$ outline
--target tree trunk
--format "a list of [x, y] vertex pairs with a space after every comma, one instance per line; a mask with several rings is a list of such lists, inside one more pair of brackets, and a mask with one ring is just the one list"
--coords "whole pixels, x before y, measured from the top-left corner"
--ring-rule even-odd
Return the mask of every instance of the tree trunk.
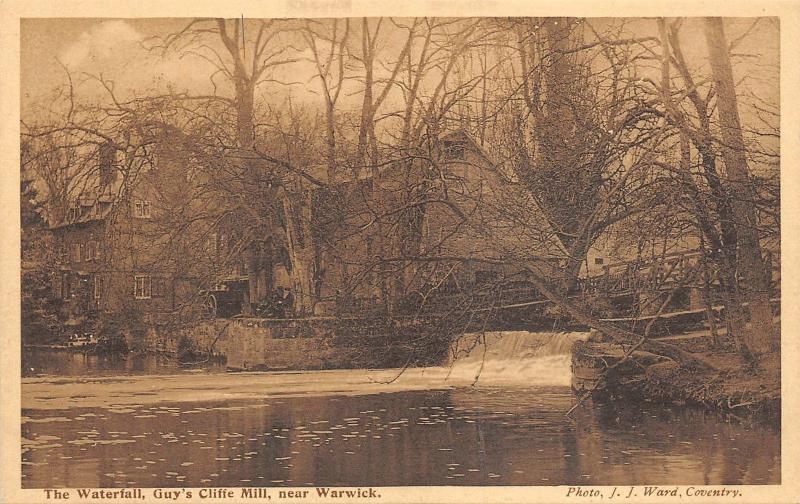
[[716, 321], [716, 316], [713, 310], [713, 297], [711, 275], [708, 263], [708, 257], [703, 238], [701, 233], [701, 248], [702, 274], [701, 300], [704, 308], [712, 342], [714, 347], [719, 347], [721, 343], [719, 337]]
[[329, 100], [326, 106], [326, 152], [327, 172], [328, 184], [332, 187], [336, 186], [337, 171], [336, 166], [336, 142], [335, 133], [334, 110], [334, 104]]
[[[706, 110], [705, 105], [701, 104], [697, 111], [700, 117], [701, 135], [690, 135], [690, 129], [685, 118], [672, 102], [670, 87], [669, 69], [672, 63], [668, 51], [670, 44], [665, 21], [660, 18], [659, 25], [663, 50], [662, 61], [662, 91], [664, 102], [672, 119], [682, 130], [683, 134], [690, 137], [700, 155], [703, 176], [710, 190], [714, 204], [707, 210], [700, 205], [696, 206], [698, 223], [711, 244], [708, 255], [718, 266], [721, 291], [728, 329], [728, 336], [733, 339], [743, 359], [751, 364], [754, 357], [744, 342], [747, 338], [746, 316], [742, 305], [743, 301], [736, 276], [737, 267], [736, 260], [738, 245], [730, 188], [723, 184], [722, 178], [717, 169], [717, 157], [710, 140], [711, 133], [709, 123], [705, 118]], [[689, 170], [689, 154], [688, 147], [682, 148], [683, 178], [688, 185], [693, 185]], [[678, 40], [673, 36], [673, 45]]]
[[[362, 62], [364, 69], [364, 84], [355, 160], [356, 169], [360, 170], [368, 167], [372, 175], [372, 190], [371, 199], [375, 212], [379, 215], [386, 211], [389, 203], [384, 197], [381, 172], [377, 164], [377, 153], [373, 151], [371, 163], [367, 163], [367, 151], [371, 137], [374, 136], [374, 117], [376, 109], [374, 94], [374, 55], [373, 48], [370, 38], [370, 31], [368, 19], [363, 17], [362, 22], [361, 42]], [[386, 265], [382, 259], [387, 255], [391, 255], [392, 243], [386, 231], [388, 227], [380, 217], [374, 224], [373, 241], [370, 247], [372, 255], [371, 260], [377, 259], [379, 263], [374, 274], [370, 274], [370, 280], [374, 288], [376, 283], [380, 300], [384, 305], [389, 316], [392, 312], [392, 283]]]
[[[236, 130], [238, 146], [241, 150], [249, 150], [253, 148], [255, 139], [253, 126], [254, 102], [254, 88], [250, 83], [246, 76], [237, 71], [234, 74], [234, 79], [236, 98]], [[263, 258], [260, 253], [260, 247], [253, 245], [247, 249], [248, 273], [248, 283], [249, 297], [251, 305], [260, 303], [263, 299], [259, 291], [259, 287]], [[243, 184], [252, 194], [257, 180], [256, 168], [252, 159], [246, 158], [243, 162], [241, 175]], [[258, 206], [256, 201], [250, 201], [249, 205], [254, 208]], [[271, 292], [271, 286], [266, 286], [267, 292]]]
[[750, 331], [746, 331], [744, 343], [755, 356], [776, 349], [780, 345], [775, 337], [769, 295], [769, 284], [759, 242], [757, 217], [753, 202], [756, 198], [755, 190], [750, 182], [748, 164], [739, 115], [729, 51], [721, 18], [706, 18], [706, 37], [717, 97], [717, 107], [722, 139], [722, 152], [725, 163], [729, 193], [732, 197], [731, 205], [737, 236], [737, 268], [741, 275], [744, 298], [748, 303], [751, 322]]
[[252, 149], [254, 142], [254, 124], [253, 120], [254, 106], [254, 88], [252, 84], [246, 76], [238, 75], [238, 71], [235, 77], [236, 83], [237, 132], [239, 147], [243, 149]]
[[582, 265], [585, 261], [591, 241], [590, 237], [585, 234], [581, 234], [569, 247], [569, 255], [567, 259], [567, 263], [563, 273], [561, 289], [564, 294], [568, 293], [576, 286]]
[[364, 164], [366, 156], [366, 152], [370, 135], [370, 130], [374, 127], [373, 122], [374, 118], [373, 101], [373, 86], [374, 82], [373, 71], [373, 66], [374, 56], [369, 36], [370, 30], [367, 17], [362, 19], [362, 55], [365, 74], [364, 89], [357, 146], [356, 163], [359, 169]]
[[310, 270], [314, 257], [314, 251], [311, 241], [310, 215], [311, 211], [310, 195], [303, 194], [301, 200], [295, 206], [286, 190], [281, 190], [281, 198], [286, 224], [286, 239], [291, 268], [292, 289], [294, 301], [293, 310], [295, 315], [307, 315], [311, 313], [315, 300], [313, 295], [314, 291], [314, 283]]

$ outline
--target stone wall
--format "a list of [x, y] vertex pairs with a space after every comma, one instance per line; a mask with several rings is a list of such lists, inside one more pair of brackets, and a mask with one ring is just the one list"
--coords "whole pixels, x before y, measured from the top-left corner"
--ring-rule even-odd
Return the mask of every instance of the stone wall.
[[261, 321], [253, 319], [241, 321], [229, 322], [224, 354], [227, 358], [228, 367], [238, 369], [266, 368], [271, 369], [314, 369], [347, 367], [349, 362], [350, 348], [333, 346], [334, 336], [333, 326], [325, 321], [313, 320], [281, 321]]

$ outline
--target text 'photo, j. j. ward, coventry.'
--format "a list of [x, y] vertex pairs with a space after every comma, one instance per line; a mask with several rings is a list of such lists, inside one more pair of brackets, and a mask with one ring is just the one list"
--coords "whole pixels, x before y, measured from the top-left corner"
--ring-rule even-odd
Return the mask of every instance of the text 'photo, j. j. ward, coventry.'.
[[261, 19], [243, 18], [30, 18], [21, 20], [21, 458], [22, 489], [459, 486], [773, 485], [781, 483], [779, 22], [777, 18], [628, 18], [522, 17]]

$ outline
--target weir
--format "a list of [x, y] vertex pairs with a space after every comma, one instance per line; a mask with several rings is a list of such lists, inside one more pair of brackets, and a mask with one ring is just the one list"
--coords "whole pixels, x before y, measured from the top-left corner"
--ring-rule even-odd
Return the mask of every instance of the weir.
[[[225, 357], [230, 370], [382, 369], [407, 367], [403, 378], [423, 372], [434, 387], [445, 381], [447, 385], [478, 382], [482, 384], [570, 385], [570, 351], [574, 342], [588, 339], [588, 332], [520, 331], [499, 331], [468, 333], [458, 336], [410, 327], [397, 337], [383, 336], [382, 331], [350, 326], [343, 328], [348, 337], [337, 336], [338, 328], [326, 320], [282, 321], [268, 321], [257, 323], [246, 319], [227, 321], [219, 320], [206, 322], [179, 330], [149, 331], [145, 343], [146, 349], [158, 352], [177, 352], [180, 340], [185, 338], [193, 348]], [[427, 362], [419, 359], [419, 355], [427, 355]], [[422, 348], [422, 340], [431, 348]]]
[[505, 331], [467, 334], [457, 340], [451, 345], [448, 363], [450, 376], [448, 380], [470, 380], [482, 385], [555, 386], [569, 386], [571, 381], [570, 354], [573, 343], [588, 339], [589, 332], [548, 332]]

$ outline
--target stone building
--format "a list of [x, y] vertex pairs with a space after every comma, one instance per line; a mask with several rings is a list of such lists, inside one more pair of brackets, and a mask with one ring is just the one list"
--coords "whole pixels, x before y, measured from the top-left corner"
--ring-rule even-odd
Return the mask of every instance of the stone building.
[[62, 221], [51, 224], [50, 228], [57, 256], [52, 282], [53, 294], [64, 301], [64, 306], [77, 322], [102, 312], [132, 312], [151, 318], [155, 314], [175, 311], [196, 295], [201, 274], [210, 266], [210, 261], [183, 260], [182, 253], [196, 245], [188, 242], [174, 243], [164, 231], [164, 221], [180, 207], [187, 205], [184, 200], [186, 177], [176, 166], [179, 160], [165, 158], [158, 168], [140, 163], [133, 169], [117, 159], [114, 149], [106, 145], [99, 149], [96, 175], [70, 204]]
[[[218, 305], [223, 298], [238, 297], [234, 313], [269, 315], [267, 308], [277, 288], [310, 298], [313, 309], [302, 315], [390, 311], [407, 297], [435, 288], [452, 293], [498, 282], [525, 282], [522, 268], [497, 261], [502, 256], [523, 256], [547, 268], [557, 267], [558, 252], [533, 211], [521, 219], [508, 210], [524, 204], [509, 190], [508, 175], [501, 172], [468, 134], [458, 130], [439, 138], [427, 158], [389, 164], [374, 170], [344, 174], [332, 184], [325, 177], [325, 169], [308, 169], [321, 184], [293, 183], [282, 207], [273, 188], [265, 186], [262, 199], [275, 201], [263, 212], [270, 217], [258, 227], [247, 223], [203, 188], [203, 175], [190, 169], [194, 161], [177, 139], [166, 142], [157, 149], [157, 162], [126, 167], [109, 146], [99, 149], [97, 181], [72, 202], [64, 220], [51, 227], [60, 259], [53, 280], [54, 291], [76, 314], [131, 311], [150, 317], [193, 309], [211, 294]], [[290, 246], [307, 248], [304, 273], [310, 278], [308, 292], [298, 292]], [[301, 243], [288, 244], [286, 212], [295, 208], [294, 239]], [[264, 174], [274, 168], [259, 160]]]

